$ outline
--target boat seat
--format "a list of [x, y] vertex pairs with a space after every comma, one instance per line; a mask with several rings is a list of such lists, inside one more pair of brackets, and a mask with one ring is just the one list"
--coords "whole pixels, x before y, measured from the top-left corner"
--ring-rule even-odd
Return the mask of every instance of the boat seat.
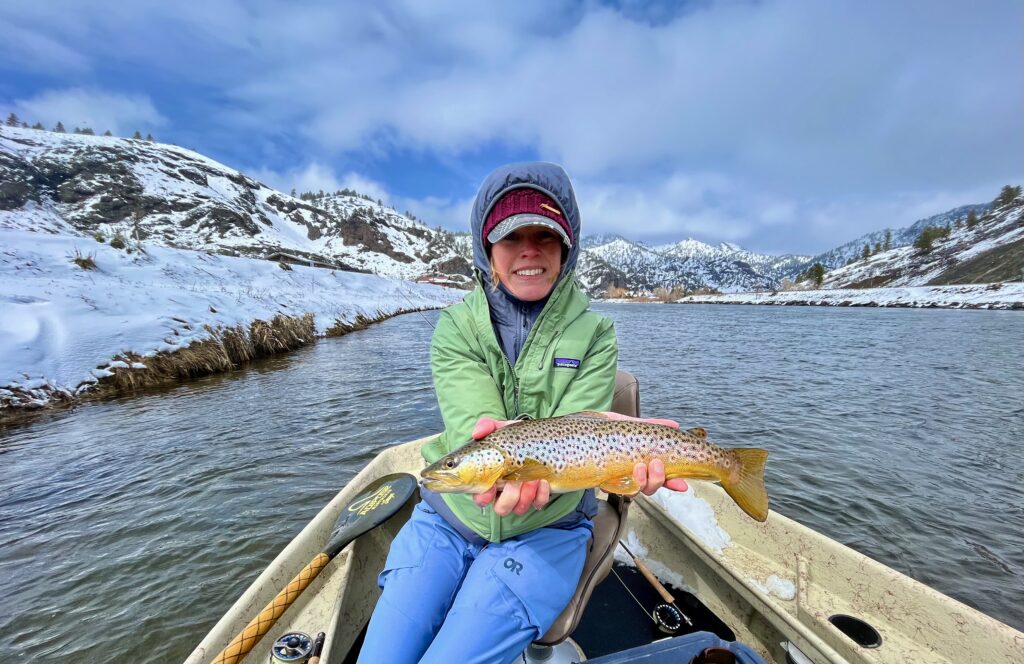
[[[574, 631], [582, 616], [594, 589], [608, 574], [611, 568], [617, 543], [623, 534], [627, 520], [630, 498], [616, 495], [609, 495], [608, 500], [598, 500], [598, 513], [594, 520], [593, 535], [580, 580], [572, 599], [550, 628], [535, 644], [542, 646], [553, 646], [562, 642]], [[635, 377], [625, 371], [617, 371], [611, 411], [635, 417], [640, 417], [639, 394], [639, 383]]]

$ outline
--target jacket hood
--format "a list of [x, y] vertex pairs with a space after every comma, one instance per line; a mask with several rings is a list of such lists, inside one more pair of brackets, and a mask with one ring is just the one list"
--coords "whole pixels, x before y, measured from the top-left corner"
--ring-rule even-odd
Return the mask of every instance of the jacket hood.
[[482, 184], [474, 202], [471, 218], [474, 265], [485, 287], [489, 290], [491, 286], [489, 264], [482, 234], [483, 222], [498, 199], [509, 190], [524, 187], [536, 189], [548, 195], [558, 203], [565, 218], [569, 221], [573, 237], [573, 245], [569, 250], [556, 285], [574, 270], [579, 252], [581, 222], [575, 194], [568, 175], [561, 166], [547, 162], [527, 162], [502, 166], [491, 173]]

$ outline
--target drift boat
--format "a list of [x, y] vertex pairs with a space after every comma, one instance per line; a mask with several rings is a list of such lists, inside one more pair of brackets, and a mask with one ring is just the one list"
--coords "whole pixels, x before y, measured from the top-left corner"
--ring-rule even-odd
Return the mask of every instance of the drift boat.
[[[594, 543], [576, 596], [553, 628], [526, 654], [538, 662], [558, 651], [570, 653], [563, 661], [632, 662], [690, 662], [688, 643], [740, 642], [771, 664], [965, 664], [1019, 664], [1024, 661], [1024, 634], [774, 511], [763, 524], [746, 517], [718, 485], [693, 481], [688, 493], [708, 506], [730, 541], [722, 547], [680, 523], [660, 500], [639, 496], [630, 502], [602, 496]], [[397, 472], [417, 477], [425, 465], [419, 452], [427, 438], [394, 446], [380, 453], [297, 535], [216, 624], [186, 660], [187, 664], [282, 661], [278, 638], [288, 633], [324, 634], [320, 663], [339, 664], [356, 661], [360, 642], [379, 593], [376, 582], [394, 536], [408, 518], [416, 498], [411, 487], [386, 521], [359, 528], [366, 531], [328, 557], [323, 556], [338, 522], [387, 498], [377, 486]], [[649, 566], [676, 581], [661, 595], [631, 565], [611, 561], [620, 539], [649, 551]], [[262, 623], [271, 613], [281, 614], [258, 642], [249, 628], [249, 654], [232, 659], [221, 654], [257, 615]], [[613, 410], [633, 415], [640, 413], [636, 380], [620, 372]], [[321, 569], [304, 590], [296, 592], [293, 577], [308, 576], [311, 560]], [[692, 625], [658, 613], [667, 599]], [[736, 662], [754, 661], [737, 654]]]

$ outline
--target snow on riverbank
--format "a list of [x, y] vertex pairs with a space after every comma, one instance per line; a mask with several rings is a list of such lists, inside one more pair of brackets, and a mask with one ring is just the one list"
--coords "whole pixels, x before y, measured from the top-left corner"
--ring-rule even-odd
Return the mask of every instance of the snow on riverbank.
[[[0, 229], [0, 406], [15, 404], [14, 392], [32, 393], [35, 399], [44, 401], [51, 392], [74, 396], [109, 374], [111, 358], [129, 351], [144, 356], [180, 349], [211, 335], [207, 328], [244, 326], [282, 314], [293, 318], [312, 312], [319, 336], [337, 322], [352, 322], [359, 316], [374, 318], [403, 310], [444, 307], [461, 299], [466, 292], [369, 275], [298, 266], [286, 270], [274, 262], [150, 246], [128, 253], [87, 237]], [[73, 259], [93, 259], [95, 269], [83, 269]]]
[[1024, 309], [1024, 282], [1007, 283], [861, 289], [839, 289], [777, 292], [773, 293], [736, 293], [717, 295], [688, 296], [676, 301], [681, 303], [793, 305], [860, 306], [933, 308], [1008, 309]]

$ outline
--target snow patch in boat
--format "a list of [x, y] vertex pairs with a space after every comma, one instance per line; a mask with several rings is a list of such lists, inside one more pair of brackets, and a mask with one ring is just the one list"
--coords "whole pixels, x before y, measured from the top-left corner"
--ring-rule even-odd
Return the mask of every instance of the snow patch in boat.
[[772, 595], [784, 600], [793, 600], [796, 595], [796, 588], [793, 583], [776, 575], [771, 574], [764, 583], [751, 578], [750, 583], [760, 590], [765, 594]]
[[[687, 592], [693, 593], [694, 591], [683, 579], [681, 575], [660, 561], [650, 557], [647, 547], [642, 544], [634, 531], [630, 530], [625, 540], [627, 546], [650, 570], [661, 582]], [[635, 567], [634, 560], [620, 547], [616, 547], [614, 557], [616, 563], [620, 563], [628, 566]]]
[[717, 553], [722, 554], [724, 549], [731, 545], [731, 539], [727, 532], [720, 528], [717, 522], [714, 511], [708, 503], [695, 495], [693, 491], [679, 492], [666, 489], [659, 489], [650, 499], [662, 506], [676, 521], [685, 527], [703, 543]]

